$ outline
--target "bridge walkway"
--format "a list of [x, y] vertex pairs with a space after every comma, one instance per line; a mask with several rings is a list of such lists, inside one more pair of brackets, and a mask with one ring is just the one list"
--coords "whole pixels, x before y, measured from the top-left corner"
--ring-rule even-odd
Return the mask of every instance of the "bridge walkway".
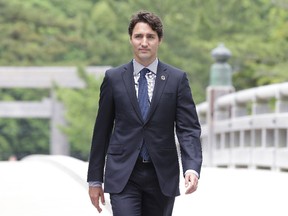
[[[15, 162], [0, 162], [0, 216], [40, 216], [63, 215], [76, 216], [83, 215], [88, 216], [103, 215], [101, 216], [112, 215], [107, 194], [106, 200], [107, 204], [102, 213], [98, 214], [96, 210], [92, 205], [88, 196], [86, 179], [87, 163], [67, 156], [54, 156], [34, 155]], [[259, 216], [273, 215], [278, 216], [287, 216], [286, 197], [288, 193], [288, 173], [264, 170], [221, 168], [213, 168], [203, 167], [202, 173], [197, 192], [191, 195], [184, 195], [185, 187], [182, 179], [180, 187], [183, 195], [177, 197], [174, 210], [173, 216], [188, 216], [192, 215], [203, 216], [232, 216]]]

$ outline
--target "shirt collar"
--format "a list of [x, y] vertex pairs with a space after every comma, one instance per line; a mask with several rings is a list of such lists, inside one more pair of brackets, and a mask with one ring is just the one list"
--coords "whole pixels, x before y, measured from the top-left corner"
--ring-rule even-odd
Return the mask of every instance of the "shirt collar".
[[147, 68], [152, 72], [155, 74], [157, 73], [158, 61], [159, 63], [158, 58], [156, 58], [151, 64], [146, 67], [137, 62], [134, 58], [133, 60], [134, 76], [136, 76], [143, 68]]

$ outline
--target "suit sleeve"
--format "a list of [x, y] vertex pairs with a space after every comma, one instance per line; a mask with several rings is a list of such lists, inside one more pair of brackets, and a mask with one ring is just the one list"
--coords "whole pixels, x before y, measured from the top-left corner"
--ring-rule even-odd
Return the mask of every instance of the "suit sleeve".
[[180, 145], [180, 149], [183, 171], [184, 174], [188, 170], [194, 170], [198, 173], [200, 178], [200, 174], [202, 163], [202, 149], [200, 139], [201, 129], [196, 110], [195, 104], [193, 100], [191, 91], [187, 77], [186, 73], [184, 73], [179, 85], [177, 99], [176, 124], [176, 132], [178, 140]]
[[108, 146], [114, 123], [115, 112], [114, 111], [114, 104], [112, 92], [112, 88], [108, 74], [106, 73], [100, 88], [100, 95], [98, 112], [95, 123], [93, 133], [91, 147], [89, 162], [88, 170], [88, 174], [87, 181], [89, 182], [94, 181], [103, 182], [103, 177], [105, 162], [106, 154]]

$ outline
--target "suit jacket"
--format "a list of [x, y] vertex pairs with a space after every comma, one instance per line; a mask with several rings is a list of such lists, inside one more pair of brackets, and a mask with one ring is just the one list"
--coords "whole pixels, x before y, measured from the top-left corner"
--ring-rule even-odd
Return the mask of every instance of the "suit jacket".
[[148, 115], [145, 121], [143, 120], [137, 99], [133, 74], [133, 62], [108, 70], [105, 75], [100, 91], [99, 109], [95, 123], [92, 141], [88, 172], [88, 181], [104, 181], [104, 191], [110, 193], [118, 193], [122, 191], [128, 180], [138, 157], [144, 139], [156, 171], [162, 192], [167, 196], [176, 196], [180, 194], [179, 189], [179, 174], [180, 176], [179, 164], [175, 138], [175, 130], [180, 144], [182, 164], [183, 170], [192, 169], [200, 173], [202, 161], [202, 152], [200, 140], [200, 136], [201, 130], [186, 73], [178, 69], [159, 61], [158, 66], [153, 95]]

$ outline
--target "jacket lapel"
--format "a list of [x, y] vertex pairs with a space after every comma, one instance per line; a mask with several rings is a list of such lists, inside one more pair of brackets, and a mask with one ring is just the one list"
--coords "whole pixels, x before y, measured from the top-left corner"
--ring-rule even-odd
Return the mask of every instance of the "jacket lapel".
[[122, 77], [124, 84], [126, 88], [126, 91], [130, 99], [132, 105], [135, 111], [139, 118], [140, 119], [143, 121], [143, 120], [137, 97], [136, 94], [134, 78], [133, 73], [133, 65], [132, 60], [131, 62], [127, 64], [122, 73]]
[[147, 122], [150, 118], [155, 110], [162, 94], [165, 86], [167, 82], [169, 74], [167, 73], [167, 69], [164, 64], [159, 61], [158, 64], [157, 72], [154, 89], [151, 104], [146, 121]]

